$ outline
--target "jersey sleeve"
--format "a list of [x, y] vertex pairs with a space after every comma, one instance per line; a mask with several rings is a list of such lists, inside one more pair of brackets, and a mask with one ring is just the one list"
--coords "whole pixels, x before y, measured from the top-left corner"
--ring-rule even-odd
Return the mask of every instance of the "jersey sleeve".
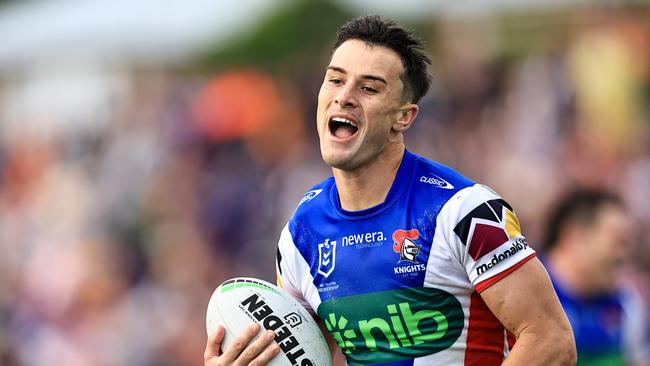
[[480, 293], [518, 268], [536, 255], [535, 251], [531, 248], [522, 234], [519, 222], [512, 207], [492, 190], [485, 186], [477, 184], [459, 191], [453, 199], [452, 204], [449, 208], [446, 226], [447, 242], [465, 270], [473, 287]]
[[311, 287], [309, 267], [294, 244], [289, 228], [288, 223], [282, 230], [277, 249], [276, 268], [276, 278], [278, 286], [286, 291], [302, 304], [310, 313], [314, 314], [315, 312], [306, 298], [306, 288]]

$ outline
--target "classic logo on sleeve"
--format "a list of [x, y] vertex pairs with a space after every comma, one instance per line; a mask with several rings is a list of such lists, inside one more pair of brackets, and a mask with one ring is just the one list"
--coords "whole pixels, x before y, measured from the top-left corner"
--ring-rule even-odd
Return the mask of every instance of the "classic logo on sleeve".
[[454, 189], [454, 186], [450, 183], [444, 179], [436, 175], [431, 174], [430, 176], [421, 176], [419, 181], [423, 183], [426, 183], [434, 186], [439, 188], [448, 189]]
[[300, 201], [298, 205], [300, 205], [309, 201], [316, 197], [316, 196], [322, 192], [322, 189], [315, 189], [317, 190], [313, 190], [306, 192], [302, 199]]
[[475, 261], [499, 247], [510, 240], [521, 236], [521, 231], [519, 222], [510, 205], [502, 199], [494, 199], [483, 203], [477, 207], [464, 217], [456, 226], [454, 230], [464, 245], [468, 246], [468, 252], [471, 257]]
[[330, 241], [329, 239], [325, 239], [323, 243], [318, 243], [319, 261], [318, 273], [325, 277], [329, 277], [329, 276], [333, 271], [335, 267], [336, 251], [336, 241]]

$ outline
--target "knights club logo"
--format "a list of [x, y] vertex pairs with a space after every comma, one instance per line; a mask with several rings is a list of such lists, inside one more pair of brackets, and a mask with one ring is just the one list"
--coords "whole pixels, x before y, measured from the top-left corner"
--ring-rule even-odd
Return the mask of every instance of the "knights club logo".
[[408, 261], [413, 263], [417, 263], [417, 257], [422, 247], [417, 245], [415, 241], [419, 238], [419, 233], [417, 229], [410, 230], [397, 230], [392, 234], [393, 244], [393, 249], [395, 253], [399, 253], [400, 257], [398, 263], [404, 261]]
[[335, 267], [336, 251], [336, 241], [330, 241], [329, 239], [325, 239], [323, 243], [318, 243], [319, 261], [318, 273], [327, 278], [333, 271]]

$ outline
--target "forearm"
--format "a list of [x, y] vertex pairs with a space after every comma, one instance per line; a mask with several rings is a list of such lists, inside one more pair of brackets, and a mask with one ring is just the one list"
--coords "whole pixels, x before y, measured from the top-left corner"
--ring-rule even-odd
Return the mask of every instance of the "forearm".
[[505, 366], [532, 366], [541, 365], [545, 366], [558, 365], [576, 365], [576, 351], [573, 337], [570, 329], [565, 330], [553, 329], [535, 331], [534, 330], [522, 331], [508, 357], [502, 365]]

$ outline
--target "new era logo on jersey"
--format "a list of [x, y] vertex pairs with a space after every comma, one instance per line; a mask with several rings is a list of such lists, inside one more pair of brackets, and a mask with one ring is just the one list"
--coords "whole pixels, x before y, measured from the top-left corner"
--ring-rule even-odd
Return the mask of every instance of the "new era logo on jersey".
[[373, 231], [375, 232], [357, 233], [345, 236], [341, 240], [342, 244], [340, 245], [343, 247], [355, 246], [357, 249], [381, 246], [386, 241], [386, 237], [382, 231]]
[[335, 267], [336, 251], [336, 241], [330, 241], [329, 239], [325, 239], [323, 243], [318, 243], [319, 261], [318, 273], [327, 278], [333, 271]]
[[519, 222], [510, 205], [502, 199], [494, 199], [483, 203], [474, 209], [463, 218], [456, 226], [454, 230], [464, 245], [469, 246], [468, 252], [472, 259], [476, 261], [485, 255], [491, 252], [510, 240], [521, 236], [521, 231]]

